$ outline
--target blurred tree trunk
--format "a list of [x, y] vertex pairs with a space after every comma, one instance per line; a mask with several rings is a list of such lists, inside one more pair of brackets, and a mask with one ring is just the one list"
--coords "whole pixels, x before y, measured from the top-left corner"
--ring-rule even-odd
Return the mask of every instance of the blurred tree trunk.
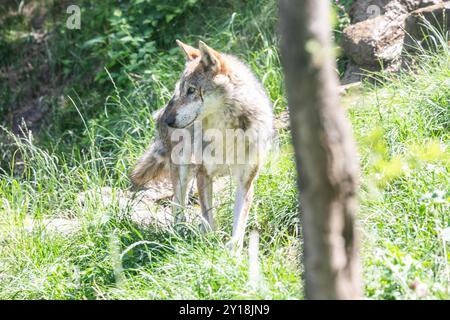
[[356, 195], [359, 172], [358, 158], [352, 137], [351, 130], [344, 111], [339, 105], [338, 82], [333, 54], [330, 20], [331, 21], [330, 0], [280, 0], [281, 53], [287, 88], [292, 135], [295, 150], [303, 225], [305, 276], [305, 294], [307, 299], [356, 299], [361, 297], [360, 269], [355, 228], [355, 214], [357, 210], [357, 202]]

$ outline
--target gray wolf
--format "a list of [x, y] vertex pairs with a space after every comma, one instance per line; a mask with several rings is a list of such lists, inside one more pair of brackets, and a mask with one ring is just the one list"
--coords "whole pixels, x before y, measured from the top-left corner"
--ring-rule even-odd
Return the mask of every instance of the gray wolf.
[[[155, 117], [157, 133], [153, 143], [138, 161], [131, 175], [134, 186], [141, 187], [152, 180], [170, 177], [174, 189], [173, 208], [176, 221], [183, 221], [182, 210], [186, 203], [188, 185], [195, 177], [203, 219], [202, 227], [206, 230], [215, 230], [216, 226], [213, 215], [213, 178], [230, 172], [236, 185], [232, 238], [227, 246], [241, 251], [250, 208], [253, 198], [254, 183], [263, 164], [274, 133], [272, 105], [262, 85], [248, 67], [236, 57], [216, 51], [200, 40], [198, 49], [176, 40], [186, 58], [185, 68], [180, 79], [176, 84], [173, 96], [165, 107], [158, 111]], [[195, 154], [194, 149], [200, 152], [200, 159]], [[210, 150], [208, 158], [203, 154]], [[184, 141], [180, 149], [180, 140]]]

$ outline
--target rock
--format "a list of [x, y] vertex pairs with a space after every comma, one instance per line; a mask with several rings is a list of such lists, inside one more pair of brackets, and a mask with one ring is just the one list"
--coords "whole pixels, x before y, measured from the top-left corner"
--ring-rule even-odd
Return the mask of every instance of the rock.
[[46, 218], [39, 220], [33, 219], [27, 216], [24, 221], [24, 229], [29, 232], [32, 232], [38, 229], [42, 229], [48, 232], [53, 233], [59, 233], [65, 235], [71, 234], [79, 230], [80, 226], [79, 221], [75, 219], [63, 218]]
[[132, 221], [142, 226], [147, 226], [154, 224], [161, 226], [166, 226], [171, 223], [172, 219], [170, 204], [164, 205], [159, 205], [160, 200], [169, 199], [172, 195], [171, 184], [167, 181], [163, 181], [156, 184], [152, 184], [146, 190], [142, 190], [135, 192], [105, 187], [98, 189], [91, 189], [78, 195], [78, 201], [82, 206], [86, 206], [99, 200], [102, 206], [117, 205], [121, 213], [128, 214]]
[[392, 19], [399, 15], [405, 14], [420, 8], [444, 2], [441, 0], [357, 0], [350, 6], [349, 14], [352, 24], [374, 18], [381, 15], [386, 15]]
[[370, 19], [375, 18], [386, 13], [386, 8], [388, 4], [392, 2], [391, 0], [356, 0], [351, 6], [349, 12], [350, 19], [352, 24], [354, 24]]
[[[397, 71], [402, 64], [402, 53], [405, 45], [415, 43], [414, 39], [422, 39], [423, 29], [418, 21], [423, 17], [428, 20], [433, 20], [438, 29], [450, 24], [449, 20], [450, 14], [444, 15], [444, 11], [448, 11], [449, 2], [440, 0], [357, 0], [352, 5], [349, 13], [353, 24], [343, 30], [342, 49], [350, 61], [341, 83], [345, 84], [361, 80], [363, 71], [376, 71], [380, 70]], [[412, 35], [411, 37], [405, 37], [405, 30]], [[437, 15], [437, 19], [433, 19], [433, 14]]]
[[347, 66], [343, 76], [341, 80], [341, 85], [344, 86], [354, 83], [357, 83], [362, 81], [364, 75], [364, 71], [354, 63], [355, 62], [350, 61]]
[[385, 15], [357, 23], [346, 28], [343, 33], [343, 41], [342, 46], [345, 53], [359, 68], [371, 70], [375, 70], [379, 69], [380, 65], [385, 65], [391, 63], [400, 56], [402, 49], [404, 37], [403, 26], [406, 15], [401, 15], [395, 19], [391, 19]]
[[427, 41], [427, 39], [434, 34], [427, 25], [428, 24], [439, 31], [449, 33], [450, 19], [450, 2], [449, 2], [439, 4], [419, 9], [414, 11], [406, 18], [405, 25], [405, 29], [406, 35], [404, 41], [404, 47], [406, 51], [411, 52], [415, 51], [418, 44], [424, 48], [429, 48], [433, 46], [432, 42]]
[[420, 8], [426, 7], [441, 3], [448, 1], [449, 0], [404, 0], [400, 1], [406, 6], [408, 12], [410, 12], [416, 10]]
[[[171, 181], [165, 180], [157, 182], [150, 182], [145, 190], [133, 191], [114, 189], [110, 187], [105, 187], [98, 189], [92, 189], [78, 194], [78, 201], [81, 206], [88, 206], [98, 200], [105, 207], [111, 205], [119, 207], [121, 213], [127, 215], [133, 222], [142, 227], [147, 227], [151, 225], [162, 227], [167, 227], [173, 222], [173, 218], [171, 204], [171, 198], [173, 194]], [[193, 203], [188, 203], [185, 212], [188, 223], [200, 223], [200, 217], [201, 213], [198, 206], [194, 206], [195, 202]], [[214, 193], [216, 198], [218, 194], [227, 194], [228, 190], [230, 178], [226, 176], [214, 180]], [[192, 187], [190, 193], [195, 198], [198, 194], [196, 187], [196, 183], [192, 183]]]

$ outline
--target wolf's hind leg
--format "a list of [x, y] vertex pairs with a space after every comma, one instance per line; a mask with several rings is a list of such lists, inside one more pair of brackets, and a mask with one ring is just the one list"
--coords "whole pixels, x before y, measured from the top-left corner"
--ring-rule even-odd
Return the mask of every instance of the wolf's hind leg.
[[202, 225], [204, 232], [209, 230], [216, 231], [216, 226], [213, 215], [213, 182], [212, 178], [207, 174], [203, 168], [200, 168], [197, 174], [197, 185], [202, 214], [203, 218]]

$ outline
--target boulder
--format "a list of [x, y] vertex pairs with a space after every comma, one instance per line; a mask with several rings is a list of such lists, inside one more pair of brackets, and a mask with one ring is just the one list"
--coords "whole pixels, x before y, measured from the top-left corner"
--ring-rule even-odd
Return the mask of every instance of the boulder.
[[350, 6], [349, 14], [352, 24], [374, 18], [381, 15], [388, 15], [392, 19], [399, 15], [405, 14], [420, 8], [429, 6], [443, 2], [443, 0], [357, 0]]
[[367, 20], [372, 19], [391, 11], [394, 9], [395, 12], [406, 13], [405, 8], [398, 3], [401, 1], [383, 0], [356, 0], [351, 6], [349, 12], [350, 19], [352, 24], [355, 24]]
[[[342, 48], [346, 57], [350, 60], [342, 82], [347, 83], [361, 80], [363, 71], [376, 71], [382, 69], [390, 71], [395, 71], [399, 69], [402, 61], [401, 57], [405, 45], [415, 44], [415, 39], [421, 41], [427, 33], [420, 21], [429, 20], [438, 30], [450, 25], [448, 9], [450, 2], [439, 0], [356, 0], [351, 7], [349, 13], [353, 24], [344, 29], [342, 40]], [[405, 37], [405, 29], [411, 36]]]
[[441, 33], [449, 33], [450, 19], [450, 2], [449, 2], [439, 4], [419, 9], [414, 11], [406, 18], [405, 25], [405, 30], [404, 47], [405, 51], [412, 52], [416, 50], [419, 45], [424, 48], [433, 48], [434, 42], [431, 38], [433, 35], [433, 29]]
[[404, 37], [404, 33], [403, 28], [406, 15], [401, 15], [396, 19], [392, 19], [384, 15], [375, 18], [359, 22], [346, 28], [343, 34], [343, 38], [342, 47], [346, 55], [358, 66], [362, 68], [371, 70], [379, 68], [380, 64], [384, 65], [389, 64], [397, 58], [401, 54]]

